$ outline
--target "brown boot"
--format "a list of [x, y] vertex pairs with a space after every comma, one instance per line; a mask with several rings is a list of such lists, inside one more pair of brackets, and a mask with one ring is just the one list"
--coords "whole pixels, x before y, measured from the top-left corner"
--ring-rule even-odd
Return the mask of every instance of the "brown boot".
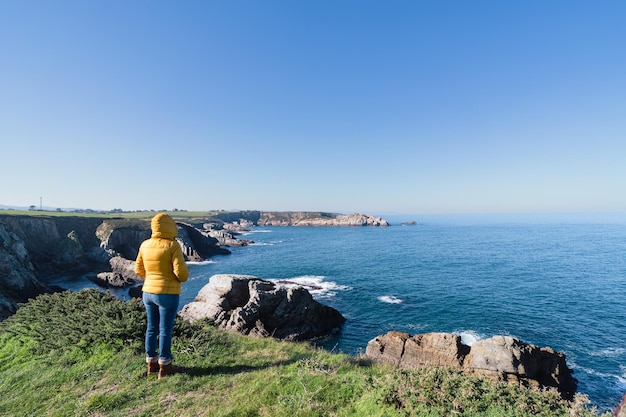
[[183, 368], [179, 366], [174, 366], [171, 362], [168, 364], [160, 364], [159, 367], [160, 367], [158, 377], [160, 379], [166, 376], [184, 372], [183, 371]]
[[148, 377], [149, 375], [158, 373], [160, 369], [157, 358], [148, 358], [147, 356], [146, 360], [147, 364], [147, 373]]

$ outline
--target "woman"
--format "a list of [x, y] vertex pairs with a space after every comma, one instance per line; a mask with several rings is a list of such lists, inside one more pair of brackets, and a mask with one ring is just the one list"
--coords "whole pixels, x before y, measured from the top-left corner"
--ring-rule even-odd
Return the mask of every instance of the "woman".
[[[152, 233], [151, 238], [142, 242], [136, 261], [135, 272], [145, 279], [143, 287], [143, 301], [147, 314], [147, 327], [145, 340], [146, 360], [148, 367], [148, 375], [158, 372], [158, 378], [177, 373], [182, 372], [182, 368], [172, 364], [172, 355], [171, 348], [173, 327], [178, 308], [181, 289], [181, 283], [186, 281], [188, 277], [188, 271], [180, 245], [175, 239], [178, 233], [177, 225], [171, 217], [164, 213], [159, 213], [152, 218], [151, 225]], [[158, 336], [158, 353], [157, 350], [157, 334]]]

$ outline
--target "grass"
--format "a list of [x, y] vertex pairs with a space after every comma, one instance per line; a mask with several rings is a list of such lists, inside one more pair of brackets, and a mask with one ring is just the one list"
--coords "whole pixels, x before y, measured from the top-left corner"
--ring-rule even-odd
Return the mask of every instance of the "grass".
[[147, 211], [121, 212], [95, 212], [91, 213], [83, 212], [55, 211], [43, 210], [0, 210], [0, 215], [42, 216], [57, 217], [80, 217], [103, 218], [147, 219], [151, 219], [157, 212], [163, 212], [168, 214], [174, 218], [179, 219], [210, 218], [220, 213], [219, 211], [157, 211], [153, 210]]
[[307, 344], [248, 337], [219, 330], [206, 321], [190, 324], [181, 320], [176, 323], [173, 347], [177, 363], [186, 367], [186, 372], [159, 380], [154, 376], [147, 377], [142, 348], [145, 315], [139, 302], [124, 303], [96, 290], [86, 290], [79, 293], [68, 292], [41, 296], [20, 308], [16, 314], [0, 324], [0, 416], [213, 416], [217, 417], [260, 416], [284, 417], [355, 416], [597, 416], [596, 411], [585, 408], [585, 398], [579, 395], [575, 402], [562, 401], [556, 392], [538, 392], [476, 378], [465, 377], [454, 371], [438, 368], [415, 371], [398, 370], [387, 365], [371, 363], [363, 359], [316, 349]]

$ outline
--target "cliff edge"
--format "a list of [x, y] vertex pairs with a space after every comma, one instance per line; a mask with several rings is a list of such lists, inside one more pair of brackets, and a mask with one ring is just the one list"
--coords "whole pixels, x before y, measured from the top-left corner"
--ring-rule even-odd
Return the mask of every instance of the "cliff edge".
[[[40, 294], [54, 291], [52, 283], [57, 277], [84, 276], [103, 286], [129, 286], [141, 280], [134, 272], [134, 264], [140, 243], [151, 235], [149, 220], [69, 216], [56, 216], [0, 215], [0, 321], [17, 311], [18, 305]], [[179, 228], [179, 242], [187, 260], [201, 261], [216, 254], [230, 254], [229, 250], [220, 246], [218, 239], [210, 236], [208, 232], [184, 223], [177, 223]]]

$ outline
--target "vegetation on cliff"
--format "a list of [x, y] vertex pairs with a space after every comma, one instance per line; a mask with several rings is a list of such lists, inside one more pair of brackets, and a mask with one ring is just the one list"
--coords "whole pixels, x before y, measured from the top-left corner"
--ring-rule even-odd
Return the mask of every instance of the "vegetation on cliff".
[[174, 347], [176, 362], [187, 367], [186, 373], [161, 379], [146, 376], [142, 349], [145, 315], [140, 301], [122, 302], [97, 290], [86, 290], [78, 293], [67, 292], [41, 296], [21, 307], [16, 314], [0, 324], [0, 415], [75, 416], [344, 416], [538, 416], [596, 416], [596, 412], [585, 408], [584, 397], [578, 396], [575, 402], [562, 401], [556, 392], [538, 392], [463, 376], [453, 371], [434, 368], [422, 371], [407, 371], [313, 348], [307, 344], [248, 337], [219, 330], [205, 320], [191, 324], [178, 319], [175, 329]]

